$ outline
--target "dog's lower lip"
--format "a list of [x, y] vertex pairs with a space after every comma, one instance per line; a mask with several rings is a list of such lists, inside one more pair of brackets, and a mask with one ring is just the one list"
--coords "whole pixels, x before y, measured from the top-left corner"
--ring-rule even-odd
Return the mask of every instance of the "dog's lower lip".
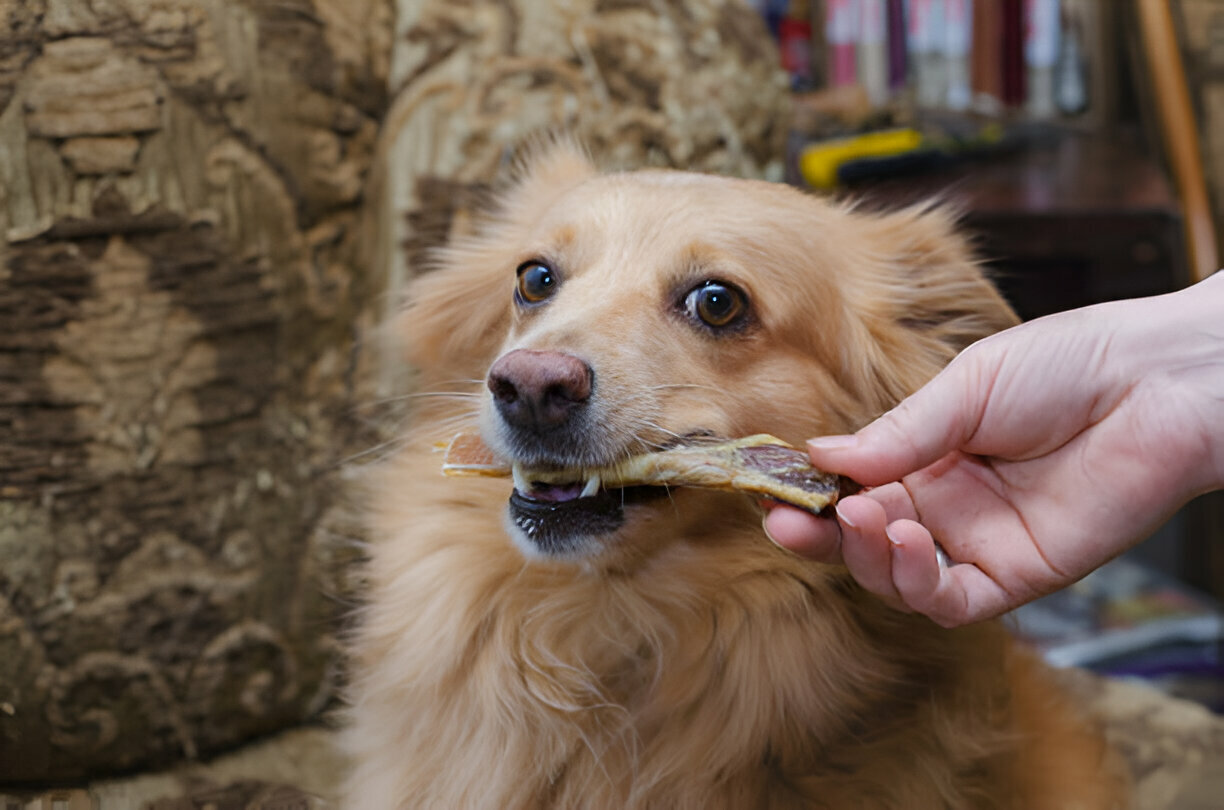
[[666, 496], [666, 489], [661, 487], [638, 486], [621, 489], [601, 489], [593, 495], [565, 500], [543, 500], [524, 495], [516, 487], [509, 499], [509, 517], [525, 539], [539, 552], [546, 556], [565, 557], [582, 552], [594, 538], [609, 535], [620, 528], [624, 521], [624, 506]]

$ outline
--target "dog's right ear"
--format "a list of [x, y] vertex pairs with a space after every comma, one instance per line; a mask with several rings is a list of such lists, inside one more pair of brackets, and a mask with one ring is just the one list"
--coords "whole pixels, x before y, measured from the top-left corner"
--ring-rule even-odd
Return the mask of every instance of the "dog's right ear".
[[429, 264], [407, 288], [406, 306], [398, 319], [396, 333], [405, 340], [408, 361], [428, 379], [442, 373], [446, 379], [481, 379], [510, 328], [516, 264], [526, 234], [562, 194], [598, 173], [588, 155], [576, 142], [566, 137], [550, 136], [530, 143], [511, 166], [509, 177], [492, 196], [489, 204], [476, 214], [466, 233], [452, 233], [449, 244], [433, 252]]

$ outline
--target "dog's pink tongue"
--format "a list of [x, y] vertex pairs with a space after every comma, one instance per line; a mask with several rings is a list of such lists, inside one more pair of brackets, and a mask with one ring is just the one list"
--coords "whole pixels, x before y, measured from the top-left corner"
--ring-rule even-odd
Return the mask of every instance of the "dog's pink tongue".
[[528, 497], [538, 501], [553, 502], [562, 502], [574, 500], [580, 497], [583, 487], [582, 483], [555, 485], [539, 483], [534, 483], [530, 493], [523, 493]]

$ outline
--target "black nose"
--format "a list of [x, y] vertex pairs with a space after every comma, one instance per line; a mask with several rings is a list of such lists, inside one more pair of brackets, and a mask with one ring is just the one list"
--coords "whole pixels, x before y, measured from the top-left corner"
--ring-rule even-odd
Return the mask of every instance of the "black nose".
[[506, 422], [515, 427], [538, 431], [561, 426], [590, 399], [594, 375], [590, 367], [577, 357], [559, 352], [520, 349], [509, 352], [498, 359], [488, 373], [487, 384], [494, 397], [498, 410]]

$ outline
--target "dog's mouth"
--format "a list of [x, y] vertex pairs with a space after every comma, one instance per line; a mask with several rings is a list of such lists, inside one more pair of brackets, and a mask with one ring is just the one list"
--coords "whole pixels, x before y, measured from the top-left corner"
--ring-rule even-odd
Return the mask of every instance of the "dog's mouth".
[[[532, 468], [519, 463], [510, 464], [514, 487], [508, 506], [508, 519], [530, 550], [547, 557], [572, 558], [587, 556], [602, 549], [606, 538], [624, 526], [626, 508], [666, 498], [671, 494], [666, 487], [645, 485], [606, 486], [598, 469], [568, 467], [563, 461], [554, 465]], [[694, 429], [658, 445], [662, 449], [710, 439], [714, 435], [710, 430]]]
[[813, 467], [806, 453], [769, 434], [757, 434], [736, 439], [714, 441], [704, 432], [685, 435], [661, 448], [638, 453], [601, 467], [552, 466], [529, 467], [520, 461], [508, 462], [473, 433], [461, 433], [437, 446], [445, 455], [441, 469], [446, 475], [512, 477], [515, 486], [509, 504], [510, 533], [526, 551], [551, 556], [577, 556], [601, 550], [605, 545], [601, 537], [622, 527], [626, 505], [671, 495], [670, 487], [711, 489], [749, 494], [796, 506], [820, 515], [841, 496], [861, 489], [859, 484]]
[[536, 552], [551, 557], [571, 557], [583, 555], [593, 550], [602, 536], [610, 534], [621, 528], [625, 522], [625, 507], [668, 497], [666, 488], [653, 486], [604, 487], [598, 473], [575, 473], [573, 480], [558, 480], [558, 472], [547, 472], [548, 481], [538, 480], [534, 472], [515, 464], [513, 470], [515, 487], [509, 499], [508, 516], [512, 524]]

